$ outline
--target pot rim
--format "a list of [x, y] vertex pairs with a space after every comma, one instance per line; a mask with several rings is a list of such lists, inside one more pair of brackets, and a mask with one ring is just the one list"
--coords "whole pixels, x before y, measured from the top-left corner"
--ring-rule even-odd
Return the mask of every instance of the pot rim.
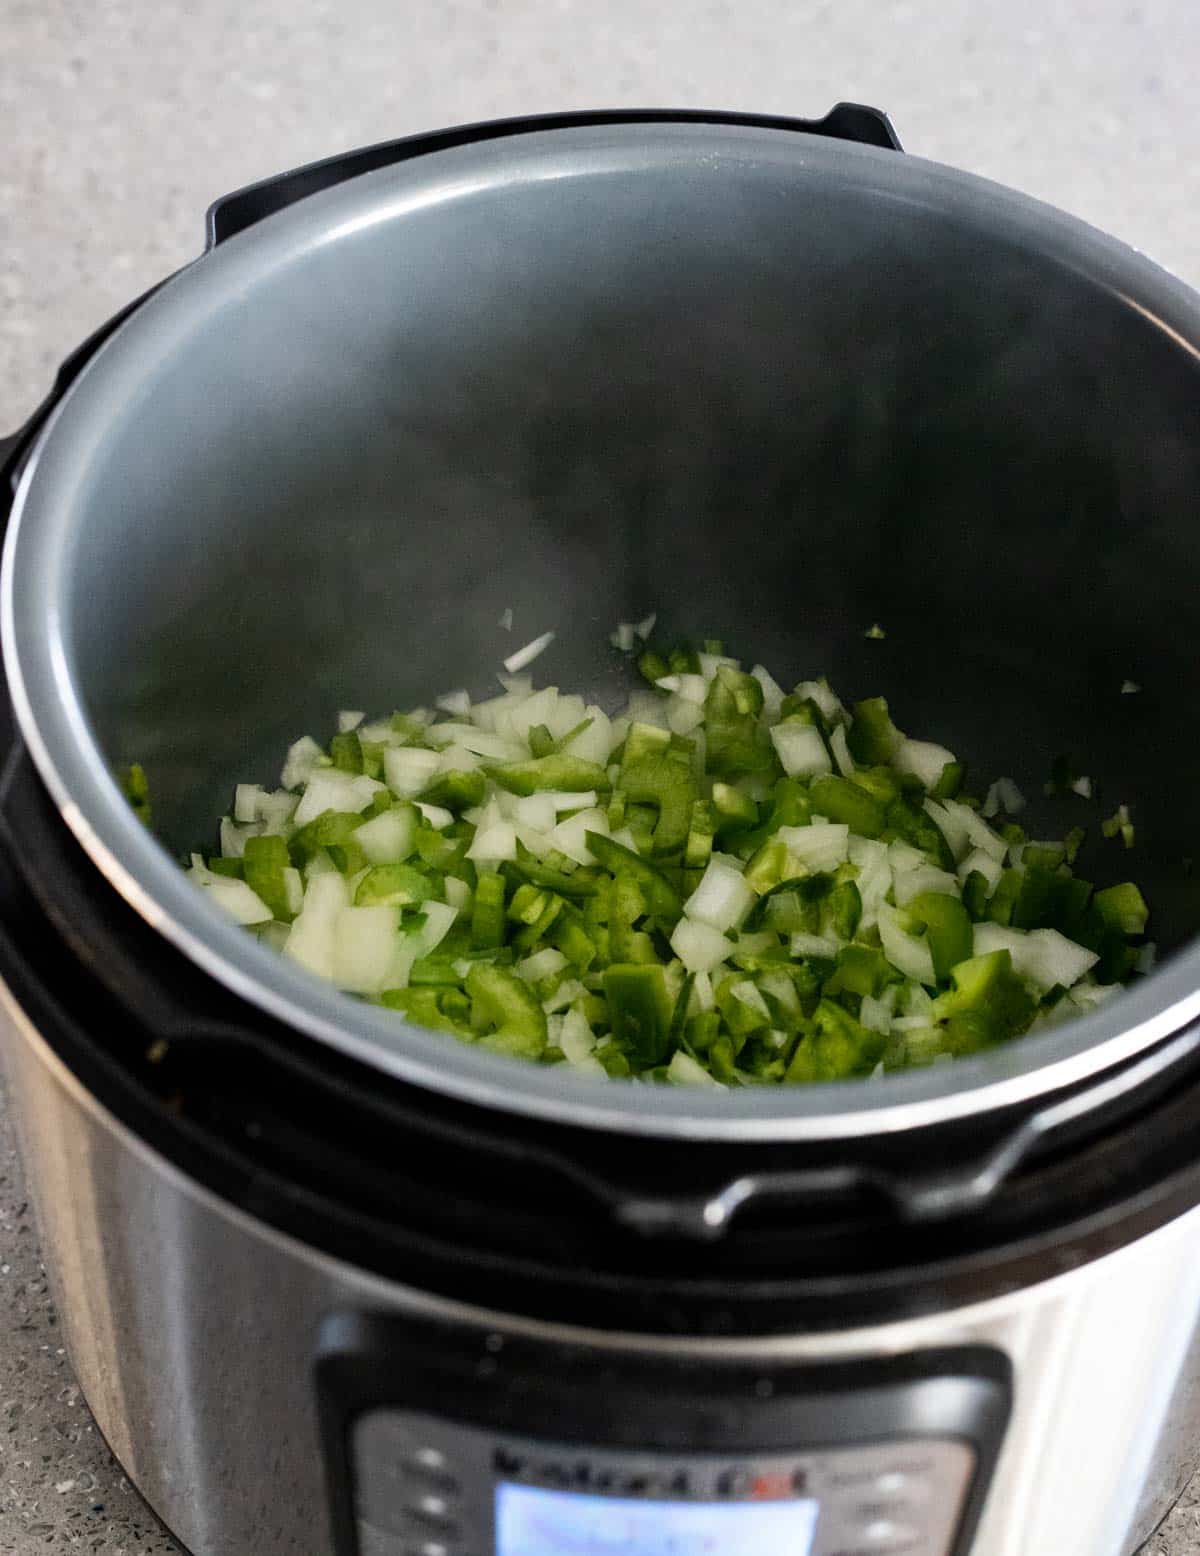
[[231, 992], [299, 1031], [402, 1081], [497, 1110], [626, 1134], [731, 1141], [814, 1141], [899, 1133], [1020, 1104], [1099, 1076], [1175, 1033], [1200, 1016], [1200, 944], [1179, 952], [1148, 978], [1084, 1017], [980, 1056], [886, 1079], [724, 1093], [593, 1080], [496, 1056], [410, 1025], [393, 1013], [355, 1001], [257, 942], [195, 889], [168, 853], [137, 821], [111, 774], [84, 709], [64, 630], [71, 534], [86, 510], [85, 466], [103, 440], [109, 415], [159, 361], [244, 287], [305, 252], [354, 232], [517, 181], [636, 172], [706, 159], [721, 171], [772, 165], [794, 178], [848, 181], [867, 197], [919, 203], [948, 219], [989, 224], [1102, 286], [1193, 357], [1200, 359], [1200, 297], [1135, 250], [1062, 212], [973, 175], [908, 156], [784, 130], [692, 122], [613, 124], [540, 130], [431, 153], [318, 193], [233, 237], [178, 273], [119, 327], [81, 374], [44, 426], [27, 461], [14, 500], [0, 571], [0, 641], [18, 724], [38, 771], [64, 820], [95, 865], [147, 923]]

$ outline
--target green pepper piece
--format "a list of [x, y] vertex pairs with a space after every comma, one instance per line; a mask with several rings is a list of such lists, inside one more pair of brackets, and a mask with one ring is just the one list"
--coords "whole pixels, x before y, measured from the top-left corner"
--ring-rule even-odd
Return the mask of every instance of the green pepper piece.
[[1095, 907], [1105, 925], [1125, 936], [1140, 936], [1145, 932], [1149, 915], [1149, 909], [1138, 887], [1133, 882], [1125, 882], [1097, 891], [1094, 900]]
[[489, 769], [490, 776], [502, 787], [522, 797], [546, 790], [568, 792], [607, 791], [610, 786], [606, 770], [599, 765], [565, 753], [556, 753], [525, 761], [512, 763]]
[[243, 871], [246, 882], [270, 909], [274, 918], [283, 922], [290, 922], [294, 915], [290, 907], [284, 872], [292, 865], [287, 844], [282, 837], [274, 836], [248, 837], [245, 844], [243, 858]]
[[968, 875], [962, 889], [962, 902], [970, 918], [975, 922], [979, 922], [987, 918], [990, 887], [987, 878], [979, 871], [972, 870]]
[[631, 726], [625, 740], [621, 759], [622, 763], [634, 763], [648, 756], [660, 755], [671, 748], [671, 735], [668, 730], [640, 722], [635, 722]]
[[862, 913], [861, 896], [855, 881], [847, 880], [836, 885], [821, 904], [820, 921], [822, 933], [832, 933], [842, 940], [851, 940], [857, 931]]
[[[904, 779], [888, 767], [878, 766], [869, 768], [857, 768], [848, 781], [870, 794], [885, 812], [901, 796]], [[814, 805], [814, 809], [821, 808]]]
[[426, 875], [410, 865], [401, 862], [373, 867], [362, 877], [355, 894], [355, 906], [393, 904], [407, 907], [418, 906], [437, 895], [436, 888]]
[[1028, 856], [1034, 853], [1033, 848], [1027, 848], [1022, 859], [1023, 878], [1012, 906], [1010, 921], [1013, 926], [1021, 929], [1062, 928], [1068, 909], [1071, 892], [1071, 877], [1058, 873], [1055, 868], [1029, 862]]
[[716, 825], [712, 806], [701, 799], [693, 802], [692, 813], [684, 854], [684, 863], [688, 868], [703, 870], [711, 856]]
[[526, 882], [551, 890], [559, 895], [577, 899], [583, 899], [594, 895], [600, 886], [600, 878], [595, 871], [580, 869], [569, 873], [552, 867], [547, 859], [539, 859], [518, 843], [517, 860], [504, 862], [502, 872], [511, 885]]
[[606, 870], [619, 878], [623, 875], [635, 881], [644, 895], [647, 911], [666, 928], [673, 928], [682, 914], [682, 902], [678, 893], [660, 869], [636, 853], [602, 834], [585, 832], [585, 841], [588, 849]]
[[785, 1072], [784, 1080], [791, 1084], [831, 1081], [868, 1075], [881, 1060], [888, 1041], [886, 1036], [865, 1027], [846, 1011], [829, 999], [820, 999], [813, 1017], [811, 1030], [802, 1037]]
[[609, 939], [610, 955], [615, 962], [628, 963], [658, 963], [659, 959], [650, 936], [646, 931], [637, 929], [638, 923], [648, 914], [648, 904], [639, 882], [630, 873], [622, 872], [615, 877], [610, 890]]
[[825, 993], [831, 997], [845, 991], [860, 997], [870, 996], [877, 997], [890, 982], [898, 981], [900, 977], [879, 948], [853, 944], [843, 947], [838, 953], [835, 973], [825, 986]]
[[[244, 879], [245, 875], [243, 858], [216, 856], [208, 859], [208, 868], [212, 873], [229, 878]], [[260, 890], [258, 894], [267, 905], [272, 905]], [[249, 839], [247, 841], [258, 841], [258, 839]], [[286, 844], [284, 851], [286, 860]]]
[[427, 867], [445, 873], [451, 873], [462, 864], [470, 839], [469, 835], [463, 835], [458, 831], [457, 826], [440, 831], [422, 823], [415, 829], [414, 840], [416, 852]]
[[410, 986], [434, 986], [438, 987], [457, 986], [463, 981], [447, 956], [440, 955], [420, 958], [413, 965], [410, 972]]
[[443, 1002], [451, 991], [429, 986], [410, 987], [384, 991], [380, 1002], [387, 1008], [398, 1011], [414, 1023], [431, 1029], [445, 1031], [469, 1040], [473, 1036], [458, 1002]]
[[971, 955], [973, 935], [971, 921], [967, 911], [958, 898], [945, 893], [925, 892], [916, 896], [908, 903], [906, 911], [916, 927], [926, 930], [935, 973], [939, 981], [949, 977], [953, 968], [967, 961]]
[[147, 776], [141, 764], [133, 763], [124, 769], [119, 780], [123, 794], [140, 821], [149, 828], [151, 820], [151, 808]]
[[613, 1037], [637, 1066], [643, 1068], [662, 1063], [669, 1054], [673, 1006], [661, 965], [615, 963], [605, 970], [603, 979]]
[[946, 799], [955, 798], [959, 793], [966, 778], [966, 765], [960, 761], [952, 761], [944, 766], [941, 774], [929, 791], [930, 798], [940, 801]]
[[814, 779], [810, 787], [810, 798], [814, 812], [827, 816], [831, 821], [847, 824], [853, 833], [870, 838], [878, 838], [885, 827], [885, 808], [860, 785], [840, 776], [824, 775]]
[[886, 812], [886, 824], [881, 835], [886, 842], [899, 838], [933, 857], [942, 868], [953, 871], [954, 867], [953, 855], [940, 829], [928, 814], [902, 797], [893, 802]]
[[736, 1052], [734, 1044], [729, 1034], [722, 1032], [709, 1045], [706, 1056], [709, 1070], [715, 1079], [726, 1085], [731, 1085], [737, 1082], [735, 1063], [736, 1059]]
[[655, 650], [647, 649], [639, 655], [637, 662], [639, 672], [650, 685], [654, 685], [670, 673], [667, 660]]
[[510, 1056], [535, 1059], [540, 1057], [547, 1044], [547, 1025], [544, 1011], [529, 987], [513, 973], [487, 963], [475, 963], [467, 974], [466, 991], [473, 1003], [472, 1021], [479, 1020], [492, 1029], [479, 1039], [480, 1046]]
[[713, 786], [712, 802], [718, 832], [723, 836], [744, 831], [757, 826], [759, 821], [759, 808], [750, 797], [731, 785], [717, 781]]
[[668, 669], [671, 674], [695, 674], [700, 672], [700, 662], [697, 652], [689, 644], [681, 643], [670, 651], [668, 658]]
[[890, 762], [903, 737], [891, 721], [887, 700], [879, 696], [854, 704], [853, 717], [847, 736], [849, 749], [856, 761], [866, 766], [884, 765]]
[[456, 813], [483, 803], [486, 791], [486, 780], [482, 771], [476, 770], [453, 769], [439, 774], [422, 793], [422, 801], [442, 806]]
[[620, 784], [630, 805], [651, 804], [658, 813], [652, 837], [652, 849], [657, 856], [675, 853], [685, 845], [692, 817], [695, 788], [690, 766], [675, 760], [669, 753], [629, 763], [628, 758], [622, 766]]
[[754, 677], [722, 664], [710, 682], [705, 701], [706, 768], [714, 776], [727, 779], [746, 774], [778, 771], [778, 761], [772, 745], [758, 723], [763, 701], [763, 687]]
[[472, 949], [480, 950], [498, 947], [504, 943], [505, 931], [505, 880], [499, 873], [481, 870], [478, 876], [474, 898], [471, 921], [470, 942]]
[[810, 696], [800, 696], [798, 691], [793, 691], [783, 699], [780, 709], [780, 722], [799, 722], [817, 728], [824, 738], [829, 735], [828, 724], [818, 703]]
[[1009, 868], [1004, 870], [994, 890], [992, 891], [988, 905], [987, 916], [990, 921], [1006, 925], [1011, 923], [1013, 910], [1023, 885], [1023, 871], [1018, 868]]
[[756, 827], [732, 839], [732, 852], [747, 860], [783, 826], [807, 825], [813, 812], [806, 785], [800, 779], [785, 777], [775, 781], [770, 807], [767, 817]]
[[751, 1033], [770, 1026], [771, 1019], [769, 1007], [760, 1012], [733, 993], [734, 988], [747, 983], [757, 986], [754, 978], [743, 971], [727, 974], [714, 990], [717, 1007], [730, 1034], [736, 1039], [743, 1039]]
[[720, 1014], [714, 1010], [700, 1012], [689, 1018], [686, 1024], [686, 1034], [688, 1045], [697, 1055], [706, 1054], [720, 1034]]
[[353, 833], [367, 818], [361, 814], [328, 810], [314, 818], [295, 832], [289, 840], [289, 850], [293, 861], [301, 866], [322, 849], [344, 845], [350, 841]]
[[790, 861], [786, 844], [778, 839], [771, 839], [763, 844], [750, 860], [744, 872], [744, 880], [760, 897], [780, 886], [786, 879]]
[[359, 736], [356, 732], [351, 731], [337, 734], [330, 740], [329, 752], [334, 768], [352, 774], [361, 774], [364, 769], [363, 754]]
[[581, 972], [586, 972], [597, 958], [597, 947], [587, 932], [581, 915], [578, 910], [564, 902], [552, 926], [549, 941]]
[[933, 1005], [933, 1017], [940, 1022], [956, 1021], [955, 1040], [960, 1045], [977, 1040], [980, 1044], [1000, 1042], [1025, 1032], [1035, 1014], [1036, 1004], [1013, 969], [1011, 955], [1007, 949], [965, 959], [950, 970], [951, 988], [937, 997]]

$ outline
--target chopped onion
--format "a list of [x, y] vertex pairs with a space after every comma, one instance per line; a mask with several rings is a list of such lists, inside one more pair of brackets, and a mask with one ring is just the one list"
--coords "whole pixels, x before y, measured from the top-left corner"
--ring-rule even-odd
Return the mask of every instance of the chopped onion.
[[259, 819], [259, 804], [264, 792], [260, 786], [251, 784], [238, 784], [235, 789], [235, 798], [233, 812], [233, 820], [239, 823], [252, 823]]
[[1043, 993], [1058, 985], [1068, 989], [1096, 964], [1099, 956], [1052, 929], [1024, 931], [984, 921], [974, 926], [974, 954], [979, 955], [1002, 949], [1010, 952], [1015, 971]]
[[915, 980], [919, 983], [934, 986], [936, 982], [931, 951], [927, 941], [908, 932], [901, 924], [896, 911], [885, 904], [878, 909], [878, 927], [885, 956], [904, 976]]
[[766, 668], [760, 664], [754, 666], [750, 673], [759, 683], [763, 692], [763, 713], [769, 719], [778, 719], [785, 694], [783, 689]]
[[960, 888], [957, 877], [925, 863], [917, 868], [894, 875], [894, 892], [896, 903], [900, 906], [905, 906], [915, 897], [926, 892], [938, 893], [958, 896]]
[[691, 920], [708, 925], [719, 931], [727, 931], [739, 925], [755, 902], [755, 894], [738, 869], [714, 857], [710, 861], [698, 885], [684, 905], [684, 913]]
[[415, 828], [415, 813], [409, 806], [395, 806], [364, 823], [355, 830], [355, 840], [372, 866], [400, 862], [413, 852]]
[[787, 848], [789, 854], [803, 869], [813, 873], [830, 872], [847, 860], [849, 847], [849, 828], [845, 823], [814, 823], [806, 827], [780, 827], [777, 835]]
[[453, 813], [447, 808], [417, 801], [416, 808], [429, 826], [440, 831], [451, 825], [454, 819]]
[[311, 877], [305, 891], [302, 910], [293, 922], [284, 951], [286, 955], [319, 976], [332, 980], [334, 968], [334, 946], [336, 925], [340, 913], [349, 906], [348, 886], [343, 876], [334, 870]]
[[[720, 930], [699, 920], [682, 918], [675, 927], [670, 940], [671, 947], [687, 971], [699, 975], [707, 975], [727, 958], [733, 948], [730, 942]], [[711, 998], [711, 983], [708, 992]]]
[[244, 881], [215, 874], [201, 884], [211, 899], [241, 925], [249, 925], [269, 922], [273, 917], [272, 912], [262, 900]]
[[914, 740], [903, 737], [891, 757], [891, 763], [898, 771], [916, 777], [927, 790], [936, 785], [946, 766], [955, 763], [957, 759], [954, 754], [945, 748], [934, 743]]
[[841, 943], [837, 939], [795, 931], [790, 937], [790, 947], [791, 955], [796, 958], [836, 958]]
[[383, 756], [384, 770], [388, 786], [400, 797], [413, 797], [419, 794], [428, 786], [438, 769], [439, 761], [437, 753], [414, 747], [403, 747], [386, 749]]
[[567, 959], [562, 952], [553, 947], [548, 947], [516, 963], [513, 971], [526, 982], [534, 983], [553, 976], [560, 972], [568, 965]]
[[498, 621], [498, 625], [502, 630], [511, 631], [513, 626], [513, 611], [511, 607], [507, 607], [502, 613]]
[[390, 905], [344, 906], [334, 921], [332, 948], [332, 979], [341, 989], [360, 994], [374, 994], [382, 991], [393, 958], [399, 926], [399, 908]]
[[813, 776], [830, 772], [833, 766], [820, 733], [815, 726], [798, 723], [785, 723], [772, 726], [769, 733], [785, 772], [790, 776]]
[[470, 713], [471, 703], [469, 693], [464, 689], [458, 689], [445, 694], [437, 699], [435, 706], [442, 711], [466, 718]]
[[982, 875], [988, 884], [989, 892], [994, 891], [1003, 873], [1004, 865], [992, 855], [980, 849], [972, 849], [957, 867], [958, 879], [965, 883], [971, 874], [976, 872]]
[[667, 1068], [666, 1077], [669, 1082], [679, 1085], [691, 1085], [725, 1090], [724, 1086], [711, 1075], [693, 1058], [679, 1048], [674, 1054]]
[[632, 653], [636, 646], [636, 629], [633, 623], [621, 622], [610, 635], [610, 641], [613, 647], [624, 653]]
[[830, 746], [840, 774], [845, 777], [851, 777], [855, 771], [855, 764], [849, 750], [845, 725], [838, 724], [834, 729], [830, 737]]
[[554, 631], [547, 631], [504, 659], [505, 669], [511, 674], [522, 670], [540, 656], [553, 642], [556, 635]]
[[365, 712], [357, 710], [345, 710], [339, 712], [337, 716], [338, 729], [340, 733], [347, 733], [352, 732], [360, 726], [365, 718]]
[[322, 749], [312, 737], [305, 735], [289, 748], [281, 776], [281, 787], [288, 790], [295, 789], [308, 782], [318, 767], [324, 765], [327, 760]]

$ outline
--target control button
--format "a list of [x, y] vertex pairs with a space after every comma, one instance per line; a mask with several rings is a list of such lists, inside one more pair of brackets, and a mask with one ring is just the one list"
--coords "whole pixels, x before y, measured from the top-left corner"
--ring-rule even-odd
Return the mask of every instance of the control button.
[[432, 1486], [448, 1494], [458, 1491], [458, 1483], [450, 1468], [448, 1459], [441, 1451], [431, 1447], [420, 1447], [404, 1460], [404, 1469], [411, 1478], [428, 1482]]
[[926, 1499], [929, 1493], [929, 1484], [925, 1478], [911, 1472], [897, 1469], [885, 1471], [879, 1474], [865, 1490], [870, 1494], [886, 1499], [904, 1500], [914, 1502]]
[[919, 1532], [910, 1526], [902, 1524], [892, 1519], [880, 1518], [870, 1522], [862, 1529], [861, 1536], [870, 1546], [888, 1549], [903, 1548], [905, 1544], [919, 1539]]
[[453, 1509], [451, 1503], [443, 1496], [429, 1494], [420, 1497], [408, 1506], [407, 1512], [419, 1519], [447, 1530], [453, 1526]]

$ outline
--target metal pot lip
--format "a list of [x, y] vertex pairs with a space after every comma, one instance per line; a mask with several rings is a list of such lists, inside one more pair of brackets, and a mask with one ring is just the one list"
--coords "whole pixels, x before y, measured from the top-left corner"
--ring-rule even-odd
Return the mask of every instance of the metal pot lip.
[[43, 783], [89, 858], [147, 923], [232, 993], [285, 1024], [397, 1079], [491, 1109], [616, 1133], [716, 1141], [828, 1141], [907, 1132], [1034, 1100], [1106, 1072], [1200, 1018], [1200, 945], [1181, 951], [1150, 978], [1084, 1017], [984, 1056], [880, 1081], [718, 1094], [636, 1084], [606, 1084], [501, 1059], [400, 1022], [394, 1014], [353, 1001], [257, 943], [195, 891], [169, 855], [136, 821], [109, 772], [79, 695], [64, 631], [66, 564], [72, 528], [84, 510], [87, 460], [102, 445], [110, 411], [231, 296], [306, 252], [371, 227], [517, 181], [625, 173], [704, 159], [718, 174], [773, 167], [793, 178], [840, 180], [871, 198], [919, 203], [951, 221], [975, 220], [1100, 284], [1191, 355], [1200, 358], [1200, 298], [1137, 252], [1064, 213], [975, 176], [910, 157], [781, 130], [710, 124], [639, 123], [544, 130], [443, 151], [366, 175], [307, 199], [231, 239], [176, 276], [114, 333], [48, 420], [26, 464], [12, 510], [0, 575], [0, 638], [16, 716]]

